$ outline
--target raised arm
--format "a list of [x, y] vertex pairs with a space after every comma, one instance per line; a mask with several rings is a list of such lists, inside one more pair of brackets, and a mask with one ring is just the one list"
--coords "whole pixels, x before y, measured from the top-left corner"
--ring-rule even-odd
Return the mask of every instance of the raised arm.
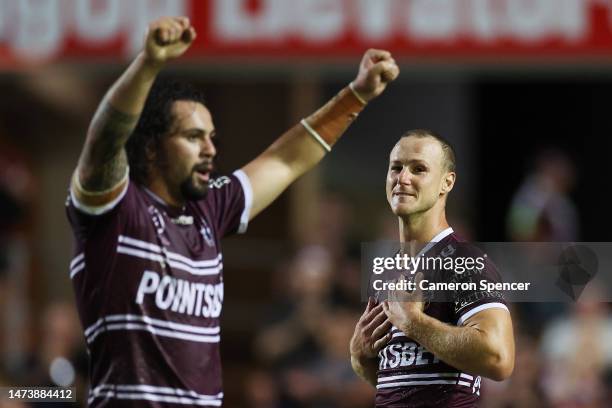
[[317, 111], [287, 131], [259, 156], [243, 168], [249, 179], [253, 190], [253, 204], [250, 214], [250, 220], [276, 199], [290, 184], [320, 161], [369, 101], [381, 94], [389, 83], [399, 75], [399, 69], [389, 52], [380, 50], [368, 50], [363, 56], [356, 79]]
[[108, 91], [101, 102], [90, 124], [84, 146], [71, 184], [72, 192], [81, 204], [93, 208], [100, 208], [116, 199], [124, 189], [127, 179], [127, 157], [124, 147], [130, 135], [136, 126], [145, 103], [147, 96], [158, 73], [168, 60], [182, 55], [189, 47], [195, 38], [195, 31], [186, 17], [164, 17], [150, 24], [145, 37], [145, 44], [143, 49], [127, 69]]

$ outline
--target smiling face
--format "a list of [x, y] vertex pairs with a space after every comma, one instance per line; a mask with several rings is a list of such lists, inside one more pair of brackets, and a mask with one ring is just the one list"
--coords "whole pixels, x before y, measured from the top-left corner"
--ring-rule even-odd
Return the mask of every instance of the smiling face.
[[422, 137], [410, 136], [401, 138], [391, 152], [386, 184], [386, 193], [389, 204], [394, 214], [401, 217], [426, 212], [437, 205], [444, 207], [445, 196], [453, 187], [456, 174], [448, 169], [446, 157], [441, 143], [433, 137]]
[[207, 108], [199, 102], [180, 100], [173, 103], [171, 110], [173, 120], [168, 133], [163, 139], [155, 161], [155, 174], [163, 180], [168, 192], [176, 202], [181, 202], [200, 199], [206, 196], [210, 174], [213, 169], [213, 160], [216, 154], [216, 150], [212, 140], [215, 135], [215, 130], [211, 115]]

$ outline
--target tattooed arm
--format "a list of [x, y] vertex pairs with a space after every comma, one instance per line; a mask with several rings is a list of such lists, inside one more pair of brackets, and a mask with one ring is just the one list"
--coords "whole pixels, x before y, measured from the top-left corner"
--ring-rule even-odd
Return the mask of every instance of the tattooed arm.
[[195, 38], [195, 31], [186, 17], [171, 18], [166, 16], [150, 24], [147, 31], [144, 49], [107, 93], [100, 104], [90, 125], [85, 143], [72, 182], [72, 191], [79, 203], [92, 208], [100, 208], [112, 202], [124, 191], [127, 181], [127, 157], [124, 147], [130, 135], [136, 126], [143, 108], [149, 91], [158, 73], [168, 59], [179, 57], [187, 50]]

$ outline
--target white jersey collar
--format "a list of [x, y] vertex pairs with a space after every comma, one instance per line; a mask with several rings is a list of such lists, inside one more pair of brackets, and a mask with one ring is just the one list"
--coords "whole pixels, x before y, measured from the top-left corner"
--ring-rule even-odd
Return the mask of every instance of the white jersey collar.
[[451, 226], [442, 231], [432, 238], [432, 240], [415, 256], [417, 257], [421, 256], [432, 248], [435, 244], [454, 232], [454, 231]]

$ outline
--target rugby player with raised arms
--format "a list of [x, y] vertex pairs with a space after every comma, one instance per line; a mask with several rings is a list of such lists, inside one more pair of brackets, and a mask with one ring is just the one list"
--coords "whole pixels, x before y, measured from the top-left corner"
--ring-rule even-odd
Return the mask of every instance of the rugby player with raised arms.
[[[438, 298], [428, 302], [423, 301], [420, 280], [433, 275], [414, 270], [409, 273], [417, 290], [408, 295], [391, 292], [387, 300], [377, 302], [370, 298], [365, 311], [359, 320], [350, 343], [351, 361], [354, 372], [377, 388], [376, 407], [402, 408], [407, 407], [474, 407], [478, 400], [482, 376], [501, 381], [511, 375], [514, 364], [514, 341], [511, 317], [501, 292], [476, 289], [458, 290], [450, 293], [448, 297]], [[449, 225], [446, 218], [446, 201], [456, 179], [454, 150], [445, 139], [429, 130], [413, 130], [403, 135], [391, 151], [386, 182], [387, 199], [393, 213], [398, 217], [400, 242], [412, 257], [435, 257], [477, 258], [483, 255], [478, 249], [460, 239]], [[485, 257], [484, 267], [467, 272], [443, 271], [441, 282], [469, 283], [474, 281], [499, 282], [500, 278], [495, 266]]]
[[320, 161], [369, 101], [380, 95], [400, 72], [389, 52], [369, 49], [364, 55], [355, 80], [318, 110], [287, 131], [254, 160], [232, 174], [212, 178], [215, 149], [215, 127], [211, 115], [199, 93], [184, 85], [161, 83], [155, 78], [167, 62], [184, 54], [196, 38], [195, 30], [186, 17], [166, 17], [149, 24], [142, 50], [104, 97], [90, 125], [84, 146], [71, 182], [66, 211], [76, 240], [70, 272], [90, 357], [90, 389], [88, 402], [91, 407], [111, 406], [116, 407], [221, 406], [223, 398], [221, 367], [219, 354], [220, 322], [224, 290], [221, 237], [244, 232], [248, 222], [274, 201], [292, 182]]

